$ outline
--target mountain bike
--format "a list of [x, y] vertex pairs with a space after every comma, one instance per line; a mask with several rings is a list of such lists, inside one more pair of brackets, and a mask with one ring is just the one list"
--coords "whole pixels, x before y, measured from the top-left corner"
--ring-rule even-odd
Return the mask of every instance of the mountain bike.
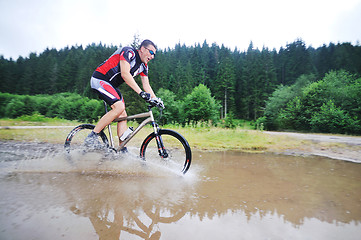
[[[149, 123], [152, 125], [153, 132], [151, 133], [145, 138], [140, 147], [140, 159], [146, 162], [152, 162], [156, 161], [173, 169], [175, 168], [179, 171], [184, 174], [188, 171], [191, 163], [192, 154], [191, 149], [186, 139], [182, 135], [175, 131], [167, 129], [161, 129], [155, 120], [153, 115], [152, 108], [158, 107], [160, 111], [161, 116], [163, 109], [157, 102], [151, 100], [147, 107], [148, 111], [143, 113], [137, 114], [122, 118], [117, 118], [112, 122], [127, 121], [141, 118], [145, 118], [131, 134], [122, 143], [117, 149], [115, 148], [110, 124], [99, 133], [98, 141], [102, 144], [96, 148], [101, 151], [103, 150], [112, 151], [118, 153], [126, 144], [130, 142], [137, 133], [145, 126]], [[91, 151], [84, 141], [88, 134], [94, 129], [95, 125], [89, 124], [82, 124], [71, 130], [66, 139], [64, 146], [67, 154], [70, 154], [75, 151], [81, 149], [84, 151]], [[108, 111], [107, 104], [104, 102], [106, 112]], [[108, 132], [109, 140], [105, 132], [107, 128]]]

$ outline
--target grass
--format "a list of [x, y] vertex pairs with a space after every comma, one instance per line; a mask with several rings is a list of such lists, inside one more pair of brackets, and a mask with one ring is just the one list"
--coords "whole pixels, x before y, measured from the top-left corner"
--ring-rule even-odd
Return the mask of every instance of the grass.
[[65, 119], [55, 118], [48, 118], [43, 116], [43, 115], [38, 114], [34, 114], [29, 116], [30, 115], [23, 116], [13, 119], [6, 118], [0, 119], [0, 126], [71, 126], [75, 125], [74, 126], [79, 124], [79, 122], [66, 120]]
[[279, 151], [283, 151], [283, 150], [293, 146], [298, 146], [302, 144], [299, 140], [292, 140], [288, 138], [280, 136], [272, 136], [263, 132], [254, 130], [245, 130], [240, 128], [234, 129], [229, 129], [213, 127], [211, 128], [179, 128], [173, 129], [185, 136], [191, 146], [198, 149], [205, 150], [232, 150], [246, 152], [256, 152]]

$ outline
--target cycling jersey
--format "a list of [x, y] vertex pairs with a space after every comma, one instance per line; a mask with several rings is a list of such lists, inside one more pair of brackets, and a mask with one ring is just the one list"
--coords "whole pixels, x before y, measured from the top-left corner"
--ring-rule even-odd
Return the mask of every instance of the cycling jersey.
[[148, 76], [148, 68], [147, 64], [143, 63], [140, 58], [139, 54], [137, 50], [131, 47], [123, 47], [114, 52], [106, 61], [99, 65], [93, 74], [93, 77], [102, 80], [109, 82], [113, 87], [117, 87], [124, 82], [124, 80], [121, 75], [120, 66], [120, 61], [125, 60], [130, 64], [130, 74], [134, 77], [140, 74], [142, 76]]

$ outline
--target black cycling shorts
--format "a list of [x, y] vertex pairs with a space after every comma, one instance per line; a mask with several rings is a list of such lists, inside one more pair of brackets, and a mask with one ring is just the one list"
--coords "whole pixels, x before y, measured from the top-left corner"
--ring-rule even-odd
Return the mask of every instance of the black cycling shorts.
[[98, 94], [100, 98], [104, 100], [107, 104], [111, 106], [112, 105], [116, 102], [119, 101], [123, 101], [124, 103], [124, 100], [121, 93], [120, 93], [119, 89], [115, 88], [109, 83], [103, 80], [102, 80], [92, 77], [91, 80], [91, 86]]

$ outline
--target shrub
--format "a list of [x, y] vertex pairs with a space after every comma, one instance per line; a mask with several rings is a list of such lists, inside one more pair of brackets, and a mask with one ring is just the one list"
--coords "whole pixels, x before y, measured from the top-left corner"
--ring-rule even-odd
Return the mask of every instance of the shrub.
[[3, 117], [15, 118], [26, 115], [40, 114], [47, 117], [54, 118], [56, 117], [71, 120], [94, 121], [98, 119], [103, 113], [103, 106], [99, 100], [90, 100], [77, 94], [69, 93], [64, 93], [53, 95], [37, 95], [33, 96], [23, 95], [19, 95], [4, 93], [0, 93], [0, 109], [1, 111], [0, 116]]
[[[176, 101], [176, 95], [172, 92], [166, 89], [161, 88], [157, 93], [157, 97], [159, 97], [163, 100], [165, 107], [163, 111], [162, 118], [161, 117], [162, 124], [166, 124], [180, 122], [181, 119], [180, 110], [182, 104], [180, 100]], [[154, 111], [156, 119], [158, 117], [158, 113]]]
[[98, 120], [99, 116], [98, 109], [99, 111], [100, 106], [102, 106], [102, 103], [101, 105], [100, 101], [92, 99], [92, 100], [87, 101], [82, 104], [79, 110], [80, 110], [80, 113], [78, 117], [79, 120], [85, 122], [93, 122]]
[[283, 129], [307, 131], [316, 131], [336, 133], [360, 133], [361, 106], [361, 96], [360, 92], [361, 88], [361, 79], [357, 79], [355, 76], [341, 70], [328, 72], [323, 79], [313, 83], [311, 78], [300, 77], [297, 83], [289, 87], [281, 87], [276, 90], [269, 99], [266, 104], [265, 115], [266, 119], [260, 119], [265, 125], [267, 129]]
[[0, 117], [6, 117], [6, 108], [9, 103], [13, 98], [13, 95], [8, 93], [0, 93]]
[[201, 84], [194, 88], [191, 94], [188, 94], [184, 100], [183, 107], [183, 113], [186, 120], [189, 124], [192, 120], [196, 124], [197, 122], [202, 121], [206, 121], [210, 120], [215, 121], [218, 117], [220, 107], [218, 103], [216, 102], [215, 98], [211, 96], [211, 92], [205, 85]]
[[255, 129], [263, 131], [265, 126], [266, 125], [268, 120], [266, 116], [265, 116], [258, 118], [255, 122]]
[[227, 128], [233, 129], [237, 127], [234, 117], [232, 113], [229, 113], [225, 119], [224, 120], [224, 127]]
[[312, 130], [317, 131], [331, 133], [341, 133], [341, 134], [345, 133], [358, 132], [360, 127], [359, 126], [359, 121], [352, 119], [348, 113], [338, 107], [336, 107], [332, 100], [330, 100], [322, 105], [320, 111], [315, 113], [312, 117], [311, 122]]
[[5, 111], [5, 115], [6, 117], [15, 118], [24, 115], [26, 115], [25, 107], [25, 103], [18, 98], [13, 98], [7, 105]]

